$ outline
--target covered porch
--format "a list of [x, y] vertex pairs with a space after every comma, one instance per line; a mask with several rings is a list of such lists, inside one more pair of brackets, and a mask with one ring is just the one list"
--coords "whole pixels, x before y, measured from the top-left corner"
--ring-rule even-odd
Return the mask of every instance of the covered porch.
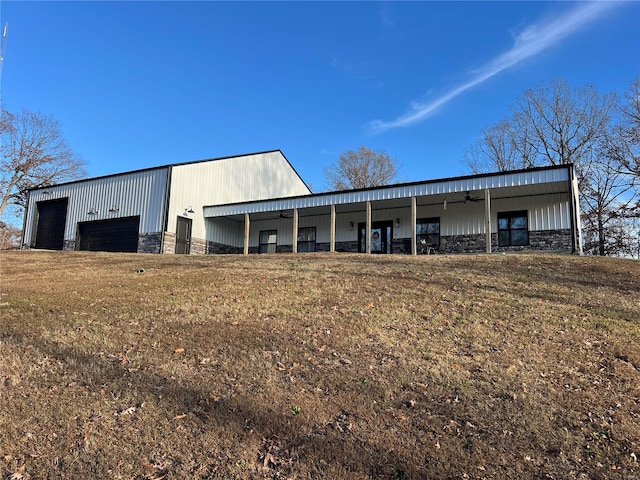
[[209, 253], [265, 253], [322, 251], [333, 252], [359, 252], [368, 254], [399, 253], [415, 255], [424, 253], [485, 252], [520, 250], [554, 250], [579, 252], [579, 223], [577, 219], [577, 187], [573, 186], [571, 165], [523, 171], [471, 176], [374, 188], [215, 206], [204, 207]]

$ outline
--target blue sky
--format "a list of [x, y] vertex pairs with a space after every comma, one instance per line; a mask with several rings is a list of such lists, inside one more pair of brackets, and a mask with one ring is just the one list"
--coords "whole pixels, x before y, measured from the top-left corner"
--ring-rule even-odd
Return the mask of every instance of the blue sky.
[[385, 150], [401, 163], [401, 182], [469, 174], [463, 160], [464, 150], [477, 140], [482, 129], [506, 117], [517, 96], [537, 83], [563, 77], [573, 86], [593, 85], [602, 93], [614, 91], [621, 94], [640, 73], [640, 2], [257, 2], [41, 2], [0, 0], [2, 25], [9, 24], [2, 78], [2, 101], [8, 110], [30, 109], [58, 118], [73, 149], [87, 161], [89, 177], [166, 164], [276, 149], [281, 149], [306, 182], [319, 192], [325, 189], [323, 168], [334, 162], [341, 152], [363, 146]]

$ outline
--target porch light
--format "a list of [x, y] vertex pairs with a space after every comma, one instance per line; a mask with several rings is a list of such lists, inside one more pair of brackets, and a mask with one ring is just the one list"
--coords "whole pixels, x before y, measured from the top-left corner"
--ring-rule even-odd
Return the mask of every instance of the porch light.
[[184, 214], [182, 215], [187, 216], [190, 214], [195, 213], [191, 205], [189, 205], [186, 209], [185, 207]]
[[354, 223], [353, 222], [349, 222], [349, 230], [353, 230], [354, 226]]
[[112, 205], [108, 211], [110, 212], [108, 213], [114, 213], [119, 211], [119, 209], [116, 205]]
[[89, 215], [96, 215], [100, 212], [94, 207], [93, 207], [86, 213]]
[[400, 225], [400, 220], [401, 219], [397, 218], [395, 220], [395, 227], [399, 227]]

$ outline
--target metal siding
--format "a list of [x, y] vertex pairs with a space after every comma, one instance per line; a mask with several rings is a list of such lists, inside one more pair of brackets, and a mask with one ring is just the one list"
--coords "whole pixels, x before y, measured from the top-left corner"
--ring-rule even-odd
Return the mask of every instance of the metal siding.
[[446, 211], [442, 212], [440, 231], [442, 236], [459, 235], [466, 235], [484, 233], [484, 202], [476, 203], [463, 203], [449, 204]]
[[503, 199], [494, 201], [491, 206], [492, 214], [492, 231], [497, 232], [497, 213], [502, 212], [524, 210], [528, 211], [529, 231], [553, 230], [568, 229], [570, 225], [568, 213], [569, 206], [568, 201], [568, 196], [565, 194], [550, 195], [509, 199]]
[[330, 223], [331, 219], [330, 214], [325, 215], [311, 216], [306, 217], [299, 216], [299, 228], [314, 227], [316, 228], [316, 243], [329, 243], [330, 239]]
[[222, 218], [206, 219], [206, 239], [217, 243], [239, 247], [243, 247], [244, 229], [244, 223]]
[[250, 246], [259, 246], [259, 235], [260, 231], [269, 230], [277, 230], [277, 245], [292, 245], [292, 219], [284, 220], [272, 219], [274, 220], [251, 221], [250, 238]]
[[[166, 186], [167, 168], [160, 168], [125, 174], [53, 186], [31, 191], [29, 197], [28, 218], [26, 223], [24, 244], [31, 244], [33, 239], [34, 220], [37, 212], [37, 202], [67, 197], [69, 198], [67, 217], [65, 228], [65, 240], [72, 240], [76, 238], [77, 222], [101, 220], [135, 216], [140, 215], [140, 233], [152, 233], [162, 231], [162, 213]], [[96, 209], [99, 213], [95, 215], [88, 215], [89, 209]], [[113, 205], [118, 208], [118, 212], [108, 212]]]
[[196, 238], [207, 238], [206, 227], [202, 213], [204, 205], [211, 205], [258, 200], [279, 197], [296, 196], [310, 194], [307, 187], [280, 152], [269, 152], [258, 154], [184, 165], [174, 166], [172, 172], [168, 230], [175, 231], [176, 217], [184, 213], [185, 208], [191, 206], [195, 212], [191, 217], [193, 221], [192, 236]]

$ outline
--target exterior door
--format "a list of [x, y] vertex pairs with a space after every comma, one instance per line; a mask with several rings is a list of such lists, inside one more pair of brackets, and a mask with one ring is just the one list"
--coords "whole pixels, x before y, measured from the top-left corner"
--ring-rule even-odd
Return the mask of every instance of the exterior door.
[[49, 201], [37, 202], [38, 219], [36, 230], [36, 235], [34, 248], [56, 250], [62, 250], [64, 246], [64, 237], [67, 214], [68, 198], [64, 198]]
[[190, 252], [191, 234], [192, 220], [188, 218], [179, 216], [177, 218], [176, 237], [175, 254], [189, 254]]
[[[393, 223], [391, 220], [386, 222], [373, 222], [371, 228], [371, 253], [380, 254], [391, 254], [392, 233]], [[366, 223], [359, 223], [359, 252], [363, 253], [366, 252]]]

